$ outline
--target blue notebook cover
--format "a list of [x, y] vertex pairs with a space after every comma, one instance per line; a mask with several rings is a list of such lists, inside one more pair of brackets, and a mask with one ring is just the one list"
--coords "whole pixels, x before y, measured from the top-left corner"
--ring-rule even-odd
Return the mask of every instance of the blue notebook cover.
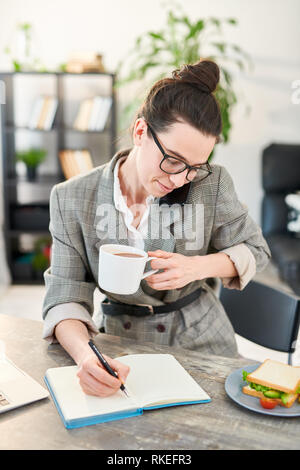
[[[145, 411], [174, 406], [207, 403], [212, 400], [185, 370], [174, 357], [168, 354], [142, 354], [138, 355], [123, 356], [117, 359], [130, 366], [130, 373], [126, 382], [126, 387], [129, 392], [130, 398], [125, 397], [123, 392], [119, 391], [112, 397], [102, 398], [88, 396], [82, 391], [76, 374], [78, 366], [72, 366], [48, 369], [44, 379], [56, 407], [65, 427], [70, 429], [142, 415]], [[142, 406], [137, 404], [143, 402], [143, 396], [148, 404]], [[149, 400], [149, 393], [153, 395], [153, 406]], [[189, 393], [196, 399], [185, 399]], [[175, 400], [175, 396], [182, 396], [182, 400]], [[160, 367], [160, 373], [157, 372], [158, 363]], [[176, 386], [176, 393], [173, 391]]]
[[132, 411], [122, 412], [108, 413], [108, 414], [92, 416], [93, 417], [74, 419], [66, 420], [58, 403], [51, 387], [46, 377], [43, 378], [49, 390], [51, 396], [65, 427], [68, 429], [72, 429], [105, 422], [126, 418], [137, 416], [143, 414], [143, 409], [137, 409]]

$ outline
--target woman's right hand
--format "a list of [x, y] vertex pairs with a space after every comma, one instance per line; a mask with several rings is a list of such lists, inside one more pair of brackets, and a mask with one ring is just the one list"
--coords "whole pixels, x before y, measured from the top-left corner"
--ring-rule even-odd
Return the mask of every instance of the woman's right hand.
[[119, 390], [121, 385], [127, 378], [130, 368], [118, 361], [104, 355], [104, 357], [109, 364], [118, 374], [118, 379], [109, 374], [102, 366], [95, 354], [87, 352], [78, 364], [79, 368], [77, 374], [81, 386], [85, 394], [102, 397], [107, 397], [113, 395]]

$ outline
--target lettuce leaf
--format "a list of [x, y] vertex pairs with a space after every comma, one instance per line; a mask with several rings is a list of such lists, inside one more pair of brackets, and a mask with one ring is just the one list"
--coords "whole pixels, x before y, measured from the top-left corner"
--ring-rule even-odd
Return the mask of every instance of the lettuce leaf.
[[265, 391], [270, 390], [270, 389], [271, 388], [256, 384], [255, 384], [251, 382], [247, 379], [247, 376], [250, 374], [244, 370], [242, 371], [243, 375], [243, 380], [247, 382], [248, 382], [249, 386], [257, 391], [261, 391], [261, 392]]
[[272, 388], [268, 387], [258, 384], [254, 384], [256, 383], [249, 382], [249, 386], [257, 391], [262, 392], [272, 390], [270, 389]]
[[244, 370], [242, 372], [243, 376], [243, 380], [246, 381], [247, 381], [247, 376], [250, 374]]

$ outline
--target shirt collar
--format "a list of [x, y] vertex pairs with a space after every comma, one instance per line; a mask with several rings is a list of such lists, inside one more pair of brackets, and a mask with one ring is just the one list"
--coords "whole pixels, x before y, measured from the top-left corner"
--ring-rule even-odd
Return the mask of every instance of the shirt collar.
[[[121, 210], [126, 211], [127, 207], [124, 197], [121, 190], [119, 177], [118, 172], [119, 174], [119, 167], [122, 161], [126, 159], [126, 158], [127, 157], [123, 156], [118, 159], [114, 168], [114, 202], [117, 209]], [[152, 195], [149, 195], [146, 199], [146, 204], [147, 206], [156, 198]]]

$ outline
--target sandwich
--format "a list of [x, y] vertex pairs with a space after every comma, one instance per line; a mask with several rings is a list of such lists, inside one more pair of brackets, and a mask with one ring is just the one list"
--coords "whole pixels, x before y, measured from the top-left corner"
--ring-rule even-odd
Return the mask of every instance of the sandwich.
[[273, 408], [278, 405], [288, 408], [292, 406], [299, 396], [300, 392], [300, 367], [291, 366], [274, 360], [267, 359], [254, 371], [250, 373], [243, 371], [243, 380], [247, 382], [247, 385], [243, 386], [242, 390], [245, 394], [260, 398], [261, 405], [266, 408]]

